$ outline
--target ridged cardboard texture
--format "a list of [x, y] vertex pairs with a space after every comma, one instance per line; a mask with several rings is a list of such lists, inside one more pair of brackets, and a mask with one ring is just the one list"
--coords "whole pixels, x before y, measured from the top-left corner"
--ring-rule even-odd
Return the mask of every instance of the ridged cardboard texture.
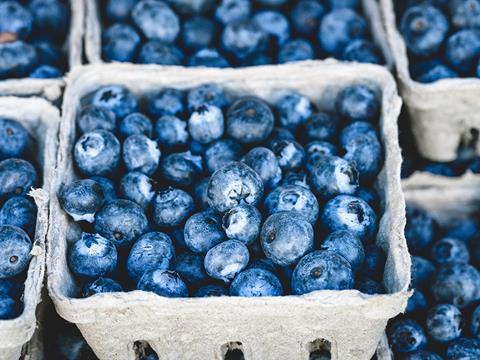
[[[396, 123], [401, 104], [393, 77], [380, 66], [343, 64], [333, 61], [310, 61], [296, 64], [239, 69], [208, 69], [130, 65], [126, 64], [94, 65], [75, 70], [68, 76], [64, 102], [57, 166], [51, 190], [51, 218], [48, 237], [47, 271], [50, 295], [59, 314], [67, 320], [76, 323], [87, 341], [100, 359], [135, 359], [133, 345], [135, 341], [147, 341], [162, 359], [222, 359], [228, 346], [241, 347], [247, 360], [305, 359], [325, 340], [330, 342], [332, 359], [351, 360], [371, 359], [388, 320], [404, 310], [409, 295], [410, 261], [404, 236], [405, 206], [400, 184], [400, 170], [401, 160]], [[275, 100], [279, 91], [286, 89], [297, 90], [310, 98], [321, 109], [332, 110], [333, 100], [340, 89], [352, 83], [367, 83], [375, 87], [382, 100], [382, 110], [379, 128], [385, 154], [385, 163], [377, 182], [383, 210], [377, 240], [388, 255], [383, 282], [389, 294], [370, 296], [354, 290], [338, 291], [319, 291], [301, 296], [262, 298], [223, 297], [219, 298], [164, 298], [148, 292], [137, 291], [96, 295], [85, 299], [78, 299], [78, 285], [68, 269], [66, 255], [68, 245], [79, 238], [80, 230], [61, 209], [56, 194], [62, 183], [67, 183], [76, 178], [71, 152], [76, 136], [75, 120], [83, 99], [104, 84], [123, 84], [139, 97], [164, 87], [186, 89], [208, 82], [218, 83], [233, 95], [256, 95], [271, 103]]]
[[43, 99], [35, 98], [0, 97], [0, 115], [15, 119], [22, 123], [35, 139], [37, 160], [43, 174], [43, 187], [32, 190], [30, 194], [34, 199], [38, 208], [35, 235], [32, 251], [33, 257], [29, 265], [23, 298], [24, 306], [23, 314], [13, 320], [0, 320], [0, 360], [16, 360], [20, 358], [23, 345], [30, 340], [37, 326], [36, 317], [37, 306], [41, 300], [41, 292], [45, 270], [45, 243], [48, 226], [49, 202], [49, 194], [50, 182], [55, 164], [60, 117], [59, 110]]
[[[472, 78], [460, 79], [445, 79], [429, 84], [423, 84], [412, 80], [409, 71], [409, 62], [406, 45], [397, 27], [397, 19], [392, 0], [380, 0], [381, 8], [389, 44], [394, 59], [402, 97], [407, 107], [410, 116], [412, 129], [417, 147], [422, 156], [433, 161], [453, 161], [457, 156], [457, 151], [462, 142], [474, 140], [478, 140], [478, 131], [480, 131], [480, 103], [478, 99], [480, 95], [480, 80]], [[476, 141], [476, 152], [480, 155], [480, 142]]]

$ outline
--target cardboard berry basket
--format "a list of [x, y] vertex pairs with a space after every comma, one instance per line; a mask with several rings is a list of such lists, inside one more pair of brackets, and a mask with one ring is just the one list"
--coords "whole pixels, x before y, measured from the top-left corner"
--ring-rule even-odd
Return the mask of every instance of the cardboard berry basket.
[[[58, 100], [62, 95], [64, 84], [63, 76], [62, 78], [49, 79], [16, 78], [12, 79], [0, 80], [0, 95], [29, 96], [37, 96], [45, 98], [50, 101]], [[63, 48], [67, 52], [68, 69], [81, 64], [83, 53], [83, 35], [85, 26], [84, 21], [85, 8], [83, 0], [68, 0], [70, 7], [70, 27], [68, 35]]]
[[[405, 208], [400, 182], [400, 165], [401, 161], [396, 122], [401, 104], [393, 78], [386, 70], [379, 66], [346, 64], [333, 61], [313, 61], [295, 64], [235, 69], [207, 69], [132, 65], [126, 64], [92, 65], [75, 69], [69, 75], [64, 99], [57, 168], [51, 190], [51, 212], [47, 261], [49, 292], [59, 314], [67, 320], [76, 324], [89, 344], [100, 359], [135, 359], [135, 341], [147, 341], [162, 359], [222, 359], [229, 348], [241, 348], [246, 360], [259, 359], [308, 359], [311, 352], [324, 348], [330, 349], [333, 359], [352, 360], [371, 359], [388, 320], [403, 311], [409, 296], [410, 260], [404, 236]], [[104, 84], [124, 84], [138, 97], [165, 87], [188, 89], [209, 82], [214, 82], [224, 87], [228, 93], [238, 95], [256, 95], [271, 103], [280, 89], [296, 90], [309, 97], [319, 108], [332, 110], [333, 100], [340, 89], [352, 83], [366, 82], [375, 88], [381, 97], [382, 109], [379, 126], [386, 160], [377, 181], [383, 212], [376, 241], [387, 253], [384, 281], [388, 294], [370, 296], [356, 290], [336, 291], [319, 291], [301, 296], [253, 298], [228, 297], [212, 298], [166, 298], [147, 292], [105, 293], [82, 299], [78, 298], [78, 285], [69, 270], [66, 256], [68, 244], [78, 239], [80, 229], [61, 209], [56, 194], [62, 183], [67, 183], [76, 178], [71, 152], [76, 138], [75, 122], [83, 98]]]
[[47, 234], [48, 224], [49, 192], [45, 189], [49, 189], [56, 158], [58, 131], [60, 120], [59, 110], [45, 100], [40, 98], [0, 97], [0, 115], [17, 120], [28, 130], [35, 139], [38, 169], [41, 173], [43, 186], [38, 189], [33, 189], [30, 194], [34, 199], [38, 209], [32, 252], [33, 257], [29, 265], [23, 297], [24, 309], [20, 316], [11, 320], [0, 320], [0, 360], [18, 360], [22, 353], [25, 357], [35, 351], [38, 347], [33, 342], [24, 346], [32, 337], [37, 327], [37, 306], [40, 302], [45, 270], [45, 242]]
[[409, 72], [409, 62], [406, 45], [397, 27], [397, 20], [393, 0], [380, 0], [381, 8], [388, 40], [395, 63], [402, 97], [407, 107], [411, 120], [412, 128], [417, 148], [422, 156], [433, 161], [451, 161], [456, 158], [458, 148], [463, 141], [475, 141], [476, 152], [480, 155], [480, 143], [478, 139], [478, 131], [480, 131], [480, 104], [478, 100], [480, 93], [480, 80], [475, 78], [447, 79], [428, 84], [424, 84], [414, 81]]
[[[85, 52], [88, 63], [103, 63], [101, 50], [102, 42], [102, 24], [99, 6], [102, 0], [85, 0], [86, 5], [85, 14], [85, 22], [86, 26], [85, 35]], [[387, 68], [393, 68], [393, 60], [382, 21], [380, 9], [377, 0], [361, 0], [362, 12], [368, 24], [371, 38], [378, 47], [384, 58]]]

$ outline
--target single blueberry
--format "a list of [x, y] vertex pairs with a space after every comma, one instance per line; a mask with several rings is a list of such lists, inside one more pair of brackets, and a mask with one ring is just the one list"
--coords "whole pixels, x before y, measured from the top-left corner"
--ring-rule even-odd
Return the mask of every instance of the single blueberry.
[[41, 65], [37, 67], [30, 73], [29, 77], [31, 78], [38, 79], [51, 79], [58, 78], [62, 77], [62, 71], [59, 69], [53, 66], [49, 65]]
[[195, 87], [188, 91], [187, 98], [187, 106], [189, 111], [192, 112], [198, 108], [205, 105], [210, 105], [215, 106], [219, 108], [224, 109], [230, 104], [230, 99], [221, 86], [214, 83], [207, 83], [199, 86]]
[[39, 64], [44, 64], [54, 66], [58, 68], [63, 68], [66, 61], [63, 54], [61, 49], [54, 44], [50, 42], [46, 41], [35, 41], [33, 44], [35, 49]]
[[177, 256], [173, 268], [174, 270], [179, 273], [189, 286], [196, 288], [207, 282], [209, 278], [205, 271], [204, 266], [204, 255], [196, 254], [188, 252], [184, 252]]
[[210, 47], [214, 40], [215, 39], [216, 31], [217, 30], [214, 23], [208, 19], [202, 16], [195, 16], [185, 21], [182, 25], [181, 37], [182, 43], [187, 50], [197, 50]]
[[297, 39], [286, 42], [281, 48], [278, 54], [277, 63], [282, 64], [292, 62], [308, 60], [314, 59], [315, 55], [314, 49], [309, 41], [301, 39]]
[[433, 260], [438, 265], [443, 265], [449, 263], [468, 263], [470, 260], [470, 256], [469, 251], [464, 241], [452, 238], [444, 238], [434, 243], [431, 249], [431, 256]]
[[123, 159], [126, 166], [129, 171], [138, 171], [150, 176], [156, 171], [160, 161], [161, 152], [158, 148], [158, 144], [144, 135], [132, 135], [125, 140], [123, 144]]
[[265, 49], [267, 41], [267, 34], [261, 27], [251, 20], [245, 20], [227, 24], [221, 35], [221, 46], [226, 53], [232, 56], [236, 60], [241, 61], [253, 56], [261, 52]]
[[108, 276], [114, 274], [117, 270], [117, 264], [118, 256], [116, 247], [111, 241], [98, 234], [82, 233], [81, 238], [70, 247], [68, 255], [68, 262], [70, 270], [77, 276], [83, 279], [94, 279], [103, 276]]
[[264, 6], [271, 7], [279, 7], [286, 4], [288, 0], [256, 0], [256, 2]]
[[168, 0], [168, 2], [179, 14], [184, 15], [188, 15], [203, 14], [210, 11], [215, 5], [215, 0]]
[[476, 359], [480, 358], [480, 340], [476, 339], [462, 337], [455, 340], [448, 345], [446, 352], [446, 360]]
[[179, 90], [171, 88], [163, 88], [163, 89], [148, 96], [147, 103], [148, 111], [150, 115], [156, 118], [160, 117], [164, 115], [172, 115], [177, 116], [181, 115], [184, 111], [184, 100], [183, 93]]
[[263, 10], [258, 12], [253, 16], [253, 20], [256, 24], [262, 28], [265, 33], [270, 37], [271, 41], [274, 45], [280, 45], [284, 43], [289, 39], [290, 35], [290, 25], [286, 17], [281, 13], [277, 11], [271, 10]]
[[[0, 33], [9, 33], [14, 35], [15, 39], [24, 40], [31, 34], [34, 20], [31, 12], [16, 1], [2, 1], [0, 4], [0, 19], [2, 19], [0, 26]], [[33, 5], [39, 1], [37, 0], [33, 0]]]
[[479, 225], [476, 219], [466, 218], [453, 219], [453, 220], [449, 222], [448, 227], [445, 231], [445, 236], [448, 237], [459, 239], [463, 241], [468, 244], [477, 238], [479, 232]]
[[170, 229], [166, 229], [166, 233], [169, 235], [173, 242], [177, 253], [188, 250], [187, 249], [187, 248], [184, 237], [184, 231], [183, 226], [182, 226]]
[[337, 96], [335, 103], [338, 114], [345, 119], [349, 121], [369, 121], [376, 122], [380, 113], [381, 105], [374, 90], [370, 86], [362, 84], [356, 84], [343, 88]]
[[450, 36], [447, 41], [445, 47], [445, 56], [448, 62], [453, 68], [461, 74], [469, 76], [473, 76], [476, 72], [478, 61], [480, 54], [480, 31], [467, 29], [459, 31]]
[[419, 76], [417, 80], [422, 83], [430, 83], [443, 79], [452, 78], [456, 78], [460, 76], [454, 71], [445, 65], [441, 64], [439, 64], [434, 67], [430, 69], [426, 72]]
[[421, 290], [415, 288], [414, 287], [412, 296], [409, 299], [407, 305], [406, 312], [407, 314], [416, 313], [424, 313], [427, 311], [428, 305], [427, 300], [424, 294]]
[[195, 156], [188, 151], [181, 153], [174, 153], [164, 156], [160, 165], [160, 171], [164, 179], [178, 186], [189, 187], [200, 177], [203, 171], [201, 156]]
[[225, 233], [228, 238], [238, 240], [242, 242], [246, 245], [251, 245], [258, 237], [262, 223], [262, 218], [260, 212], [253, 206], [245, 204], [241, 204], [230, 209], [223, 217], [222, 222]]
[[190, 194], [180, 189], [170, 187], [157, 193], [152, 203], [153, 213], [152, 220], [154, 224], [160, 227], [174, 227], [183, 224], [189, 216], [193, 213], [194, 207], [194, 201]]
[[188, 290], [185, 283], [177, 272], [169, 270], [164, 270], [156, 269], [144, 273], [144, 274], [139, 281], [137, 287], [140, 290], [153, 292], [160, 296], [173, 298], [176, 297], [188, 297]]
[[172, 43], [178, 35], [180, 31], [180, 24], [178, 16], [175, 13], [165, 2], [153, 0], [140, 0], [134, 7], [131, 13], [131, 16], [134, 23], [142, 32], [147, 39], [155, 39], [165, 43]]
[[211, 297], [228, 296], [228, 290], [225, 286], [214, 284], [209, 284], [201, 287], [195, 292], [194, 297]]
[[405, 229], [405, 235], [408, 247], [411, 252], [417, 254], [428, 248], [432, 243], [435, 237], [437, 225], [434, 219], [424, 210], [418, 207], [407, 205], [406, 212], [407, 223]]
[[358, 8], [361, 3], [361, 1], [359, 0], [327, 0], [327, 4], [331, 7], [330, 8], [336, 9], [334, 8]]
[[332, 143], [324, 141], [320, 141], [316, 140], [308, 143], [307, 144], [305, 148], [307, 154], [307, 158], [310, 158], [319, 155], [319, 156], [332, 155], [337, 155], [338, 153], [337, 148]]
[[0, 225], [0, 249], [2, 249], [0, 256], [0, 279], [10, 278], [23, 272], [27, 268], [31, 258], [32, 242], [31, 240], [25, 231], [18, 227], [10, 225]]
[[188, 123], [188, 129], [192, 138], [197, 141], [203, 144], [209, 143], [222, 137], [224, 130], [224, 117], [221, 109], [212, 105], [204, 105], [196, 108], [191, 114]]
[[227, 165], [231, 163], [239, 160], [241, 155], [241, 145], [234, 141], [230, 139], [220, 139], [209, 145], [205, 151], [204, 155], [204, 159], [208, 172], [212, 173]]
[[353, 272], [356, 273], [360, 269], [364, 262], [365, 254], [363, 245], [360, 239], [349, 232], [344, 230], [342, 231], [337, 231], [329, 234], [320, 246], [320, 250], [327, 250], [338, 254], [344, 257], [350, 264]]
[[64, 41], [65, 35], [69, 32], [70, 18], [70, 8], [65, 2], [56, 0], [32, 0], [29, 5], [29, 9], [33, 17], [33, 25], [36, 34], [40, 34], [40, 37], [54, 42], [61, 43]]
[[349, 262], [342, 256], [332, 252], [328, 251], [317, 250], [308, 254], [301, 259], [296, 266], [292, 276], [291, 284], [293, 294], [300, 295], [319, 290], [342, 290], [354, 288], [354, 276]]
[[230, 67], [229, 63], [217, 50], [209, 48], [201, 49], [189, 58], [188, 62], [188, 66], [193, 67], [206, 67], [221, 68], [225, 68]]
[[239, 273], [233, 281], [230, 287], [230, 296], [252, 297], [275, 296], [283, 296], [283, 290], [282, 285], [278, 277], [269, 271], [259, 268], [250, 268]]
[[371, 41], [362, 39], [358, 39], [351, 42], [344, 50], [341, 58], [345, 61], [352, 61], [357, 62], [364, 63], [383, 64], [382, 56], [378, 47]]
[[199, 181], [195, 186], [193, 195], [194, 195], [195, 202], [198, 208], [202, 210], [206, 210], [209, 206], [208, 201], [208, 183], [210, 178], [208, 177]]
[[473, 336], [478, 339], [480, 336], [480, 305], [477, 305], [471, 316], [470, 329]]
[[30, 147], [32, 142], [30, 134], [21, 123], [13, 119], [4, 117], [0, 117], [0, 159], [15, 157], [23, 157]]
[[301, 171], [296, 172], [292, 171], [285, 174], [281, 183], [282, 186], [294, 185], [303, 187], [310, 190], [310, 186], [308, 184], [307, 180], [307, 175], [305, 172]]
[[207, 253], [204, 260], [204, 266], [207, 273], [211, 278], [222, 280], [227, 283], [231, 282], [235, 276], [245, 268], [249, 261], [249, 253], [248, 249], [244, 243], [235, 239], [225, 241], [211, 248]]
[[309, 141], [315, 140], [326, 141], [330, 141], [337, 135], [339, 123], [339, 119], [335, 116], [331, 114], [323, 112], [318, 112], [311, 115], [303, 125], [301, 129], [301, 135]]
[[132, 26], [122, 23], [116, 23], [103, 31], [102, 36], [102, 56], [105, 61], [110, 62], [116, 61], [121, 62], [132, 62], [136, 59], [136, 55], [141, 44], [141, 40], [140, 36]]
[[2, 279], [0, 279], [0, 296], [8, 296], [14, 299], [19, 299], [22, 295], [24, 291], [24, 280], [21, 275], [18, 277], [13, 277]]
[[74, 221], [86, 221], [92, 223], [94, 220], [95, 213], [100, 210], [104, 203], [104, 195], [102, 187], [96, 181], [89, 179], [80, 179], [64, 185], [60, 189], [58, 193], [58, 197], [60, 204], [64, 210], [66, 212], [72, 217]]
[[93, 281], [88, 283], [83, 287], [82, 292], [82, 297], [88, 297], [92, 296], [96, 294], [104, 293], [117, 292], [122, 292], [123, 290], [120, 284], [119, 285], [116, 281], [109, 278], [100, 277]]
[[447, 343], [460, 337], [462, 333], [463, 321], [462, 314], [458, 308], [450, 304], [441, 304], [429, 309], [426, 320], [426, 328], [429, 335], [431, 337], [436, 341], [442, 343]]
[[37, 172], [31, 163], [23, 159], [12, 158], [6, 159], [0, 162], [0, 198], [5, 200], [13, 196], [23, 195], [27, 195], [31, 188], [37, 186], [39, 181]]
[[358, 188], [356, 192], [355, 191], [355, 196], [356, 196], [362, 199], [368, 203], [372, 208], [376, 209], [379, 207], [380, 201], [378, 193], [372, 188]]
[[127, 21], [130, 19], [130, 15], [133, 8], [137, 2], [137, 0], [106, 0], [104, 10], [105, 8], [105, 16], [110, 22], [114, 22]]
[[216, 9], [215, 13], [215, 17], [221, 24], [227, 25], [239, 21], [248, 19], [250, 17], [251, 9], [251, 0], [222, 0], [220, 4]]
[[436, 270], [432, 262], [422, 257], [418, 256], [411, 256], [411, 285], [414, 287], [423, 287], [428, 285]]
[[362, 293], [370, 295], [382, 294], [385, 293], [385, 289], [381, 283], [375, 280], [368, 278], [362, 278], [364, 277], [357, 279], [355, 283], [355, 288], [361, 292]]
[[151, 138], [153, 130], [152, 123], [148, 117], [143, 114], [135, 112], [128, 115], [119, 121], [118, 128], [119, 132], [122, 138], [125, 139], [133, 135], [144, 135]]
[[[38, 64], [38, 56], [35, 48], [33, 45], [20, 41], [14, 41], [12, 42], [8, 42], [0, 43], [0, 79], [15, 78], [28, 76]], [[5, 2], [0, 4], [6, 4]]]
[[95, 220], [94, 227], [96, 232], [110, 240], [116, 245], [120, 247], [131, 245], [137, 238], [148, 230], [148, 221], [142, 208], [134, 202], [128, 200], [120, 199], [107, 203], [95, 216]]
[[278, 115], [280, 125], [289, 130], [294, 131], [303, 124], [313, 115], [315, 108], [311, 101], [306, 97], [294, 91], [288, 91], [277, 100], [275, 104], [275, 109]]
[[266, 141], [267, 145], [268, 148], [273, 149], [277, 143], [278, 143], [283, 140], [295, 141], [295, 137], [290, 130], [284, 129], [286, 128], [275, 127]]
[[361, 270], [362, 275], [365, 277], [380, 281], [384, 276], [384, 269], [386, 260], [386, 256], [384, 252], [380, 247], [373, 243], [365, 245], [365, 255], [364, 264]]
[[190, 250], [196, 253], [205, 253], [214, 246], [227, 239], [222, 227], [222, 219], [218, 214], [211, 210], [207, 210], [193, 215], [186, 221], [184, 231], [185, 243]]
[[153, 180], [146, 175], [140, 172], [132, 171], [127, 173], [121, 178], [119, 191], [123, 198], [134, 202], [141, 206], [143, 209], [147, 208], [155, 195], [154, 184]]
[[141, 48], [139, 53], [137, 62], [140, 64], [147, 64], [170, 65], [182, 65], [184, 56], [182, 52], [176, 47], [172, 45], [164, 43], [158, 40], [150, 40], [143, 44]]
[[6, 320], [15, 318], [19, 316], [21, 312], [20, 306], [19, 305], [15, 300], [10, 297], [6, 295], [0, 295], [0, 320]]
[[449, 8], [451, 16], [451, 20], [453, 24], [456, 28], [480, 28], [480, 0], [450, 0], [449, 3]]
[[94, 176], [90, 179], [98, 183], [102, 189], [105, 203], [116, 199], [117, 198], [117, 194], [115, 188], [115, 186], [112, 181], [106, 178], [98, 176]]
[[282, 178], [282, 171], [275, 155], [270, 149], [263, 147], [255, 147], [246, 154], [241, 160], [250, 167], [259, 175], [263, 182], [265, 189], [272, 189], [276, 187]]
[[277, 158], [279, 165], [283, 171], [288, 171], [300, 169], [304, 165], [305, 159], [305, 151], [301, 145], [298, 142], [290, 140], [282, 140], [274, 144], [272, 150]]
[[313, 35], [318, 28], [321, 20], [326, 11], [325, 5], [315, 0], [301, 0], [296, 3], [290, 14], [291, 18], [292, 25], [297, 33], [301, 35]]
[[442, 357], [436, 353], [430, 351], [420, 350], [416, 350], [418, 351], [411, 352], [407, 354], [402, 358], [405, 360], [442, 360]]
[[87, 105], [81, 109], [80, 113], [77, 118], [77, 125], [79, 129], [81, 134], [87, 133], [96, 130], [104, 130], [114, 132], [116, 128], [116, 121], [115, 114], [111, 111], [105, 108], [97, 106], [91, 105]]
[[138, 102], [134, 95], [125, 87], [121, 85], [108, 85], [100, 87], [93, 93], [91, 103], [98, 106], [111, 110], [116, 116], [119, 121], [129, 114], [138, 111]]
[[155, 126], [155, 130], [156, 138], [159, 144], [163, 146], [167, 149], [172, 149], [184, 147], [187, 145], [189, 138], [189, 134], [187, 130], [187, 122], [183, 121], [177, 117], [173, 115], [163, 115], [156, 121]]
[[409, 353], [414, 351], [423, 349], [427, 343], [427, 338], [421, 326], [416, 321], [408, 319], [394, 319], [389, 325], [387, 329], [387, 333], [390, 345], [394, 351], [401, 353]]
[[242, 162], [234, 162], [214, 172], [210, 179], [208, 187], [208, 201], [211, 207], [216, 210], [223, 213], [240, 204], [245, 203], [255, 206], [259, 203], [263, 195], [263, 184], [262, 180], [256, 172]]

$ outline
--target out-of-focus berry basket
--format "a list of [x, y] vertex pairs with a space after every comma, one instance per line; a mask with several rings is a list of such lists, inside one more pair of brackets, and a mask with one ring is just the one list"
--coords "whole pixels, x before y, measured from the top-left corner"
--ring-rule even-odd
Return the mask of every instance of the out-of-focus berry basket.
[[[229, 349], [241, 348], [246, 359], [308, 359], [311, 352], [327, 348], [334, 359], [371, 359], [388, 320], [404, 310], [409, 296], [410, 260], [403, 233], [405, 224], [405, 206], [400, 184], [401, 157], [398, 142], [397, 119], [401, 105], [392, 76], [383, 67], [368, 65], [352, 65], [331, 61], [314, 61], [288, 65], [241, 69], [189, 69], [173, 67], [143, 66], [123, 64], [93, 65], [76, 69], [69, 75], [64, 100], [57, 167], [51, 189], [51, 219], [48, 236], [49, 246], [47, 260], [49, 292], [59, 314], [67, 320], [76, 324], [98, 357], [102, 359], [135, 359], [138, 342], [148, 342], [161, 359], [223, 359]], [[67, 264], [67, 246], [79, 237], [80, 229], [62, 209], [56, 195], [61, 185], [76, 178], [72, 150], [76, 137], [76, 120], [83, 98], [103, 85], [114, 84], [124, 85], [138, 97], [167, 86], [184, 90], [212, 81], [223, 86], [227, 93], [239, 95], [254, 95], [272, 103], [278, 90], [287, 89], [301, 92], [321, 109], [331, 110], [335, 96], [342, 87], [359, 82], [367, 83], [374, 88], [381, 100], [379, 131], [385, 154], [385, 162], [376, 182], [381, 202], [382, 213], [376, 243], [388, 254], [383, 280], [387, 295], [365, 295], [356, 290], [332, 291], [319, 291], [300, 296], [252, 298], [230, 297], [208, 298], [168, 298], [141, 291], [106, 293], [83, 299], [76, 298], [80, 289]]]
[[[43, 284], [45, 269], [45, 244], [48, 226], [49, 200], [48, 190], [55, 166], [60, 115], [58, 109], [43, 99], [33, 98], [1, 97], [0, 102], [0, 116], [17, 120], [28, 130], [35, 140], [35, 151], [36, 159], [42, 175], [42, 188], [32, 190], [30, 194], [34, 199], [38, 209], [32, 252], [33, 256], [28, 269], [23, 296], [23, 311], [20, 316], [11, 320], [0, 320], [0, 360], [15, 360], [20, 358], [24, 344], [30, 341], [37, 327], [36, 311], [41, 299], [41, 291]], [[36, 349], [35, 345], [25, 347], [23, 354], [28, 354]]]

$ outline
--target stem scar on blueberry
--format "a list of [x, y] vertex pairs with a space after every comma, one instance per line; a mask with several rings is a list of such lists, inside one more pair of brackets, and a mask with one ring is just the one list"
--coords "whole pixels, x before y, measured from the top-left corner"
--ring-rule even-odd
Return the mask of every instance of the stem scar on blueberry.
[[256, 116], [256, 110], [254, 108], [250, 108], [245, 111], [245, 112], [248, 117], [252, 117], [252, 118]]
[[119, 232], [114, 232], [114, 234], [113, 234], [116, 240], [121, 240], [123, 238], [123, 234]]
[[13, 129], [9, 128], [7, 128], [6, 131], [7, 135], [10, 136], [14, 134], [14, 133]]
[[272, 233], [271, 231], [269, 235], [268, 233], [267, 242], [268, 244], [269, 242], [269, 244], [273, 242], [275, 240], [276, 236], [275, 232], [273, 230]]
[[17, 262], [18, 260], [18, 256], [12, 255], [14, 256], [11, 256], [9, 260], [12, 264]]
[[108, 101], [112, 98], [116, 97], [111, 90], [107, 90], [109, 91], [104, 92], [101, 97], [100, 100], [103, 101]]
[[322, 269], [320, 267], [316, 267], [312, 269], [310, 273], [313, 278], [317, 278], [321, 277], [322, 273]]
[[15, 190], [15, 194], [20, 195], [22, 192], [22, 188], [21, 187], [17, 187]]

